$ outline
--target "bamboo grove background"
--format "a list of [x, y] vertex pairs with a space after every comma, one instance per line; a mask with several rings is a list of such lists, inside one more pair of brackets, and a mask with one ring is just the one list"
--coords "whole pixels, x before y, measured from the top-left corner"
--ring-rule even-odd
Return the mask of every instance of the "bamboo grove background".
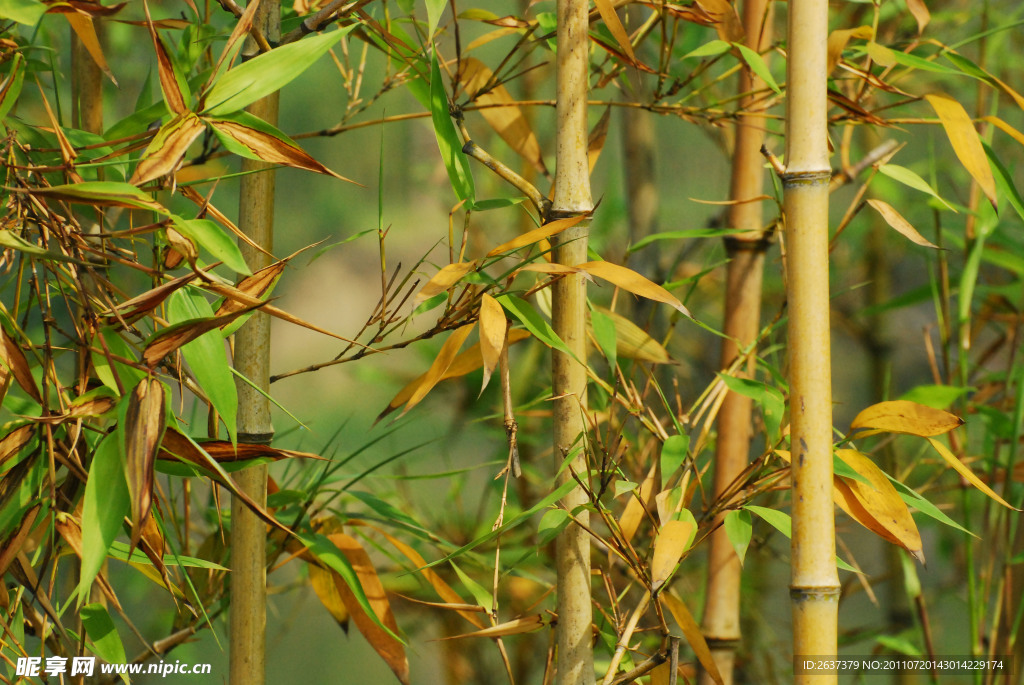
[[[794, 680], [792, 653], [1013, 656], [1022, 664], [1024, 365], [1019, 357], [1024, 291], [1020, 51], [1024, 12], [1015, 2], [934, 0], [855, 2], [480, 2], [129, 2], [0, 0], [0, 114], [4, 127], [0, 286], [0, 573], [0, 679], [14, 683], [17, 657], [95, 655], [107, 661], [211, 661], [223, 682], [417, 682], [476, 683], [780, 682]], [[892, 682], [1024, 682], [1020, 673], [970, 677], [892, 672]]]

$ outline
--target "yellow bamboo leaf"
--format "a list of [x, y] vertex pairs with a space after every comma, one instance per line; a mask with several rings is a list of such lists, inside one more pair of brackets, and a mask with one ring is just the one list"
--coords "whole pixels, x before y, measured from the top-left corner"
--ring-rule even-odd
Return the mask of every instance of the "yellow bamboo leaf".
[[519, 34], [523, 33], [523, 29], [515, 27], [502, 27], [489, 32], [471, 41], [463, 53], [470, 52], [492, 41], [511, 34]]
[[845, 29], [832, 31], [829, 35], [827, 41], [827, 73], [831, 73], [839, 62], [843, 52], [850, 39], [854, 38], [865, 39], [869, 39], [873, 37], [873, 29], [869, 26], [862, 26], [852, 29]]
[[696, 0], [695, 4], [699, 6], [713, 21], [720, 39], [729, 43], [742, 42], [745, 34], [742, 23], [733, 5], [727, 0]]
[[988, 198], [993, 207], [997, 206], [995, 181], [988, 160], [973, 122], [963, 106], [955, 100], [943, 95], [932, 94], [925, 96], [940, 119], [957, 157]]
[[692, 318], [686, 307], [673, 295], [663, 287], [654, 283], [631, 269], [605, 261], [593, 261], [578, 265], [578, 268], [609, 282], [638, 296], [668, 304], [676, 309], [686, 316]]
[[879, 213], [889, 226], [916, 244], [926, 247], [930, 247], [936, 249], [940, 249], [925, 238], [895, 209], [887, 203], [881, 200], [874, 199], [870, 199], [866, 202]]
[[512, 240], [498, 246], [487, 253], [486, 257], [492, 257], [513, 251], [550, 237], [575, 225], [584, 219], [587, 215], [580, 215], [550, 222], [523, 234]]
[[658, 342], [628, 318], [599, 306], [597, 310], [612, 319], [615, 329], [617, 353], [619, 357], [641, 361], [662, 364], [671, 363], [671, 359], [666, 349]]
[[477, 267], [477, 260], [467, 262], [461, 262], [445, 265], [417, 294], [415, 300], [420, 302], [446, 291], [466, 275]]
[[848, 514], [860, 523], [885, 539], [904, 548], [924, 565], [925, 561], [920, 534], [906, 504], [890, 481], [871, 459], [859, 451], [850, 449], [838, 449], [837, 454], [847, 465], [868, 481], [871, 485], [855, 480], [835, 476], [836, 501]]
[[86, 14], [73, 11], [64, 13], [64, 15], [71, 27], [87, 51], [101, 70], [116, 86], [118, 83], [110, 69], [103, 53], [101, 44], [93, 22], [93, 17]]
[[930, 21], [930, 13], [923, 0], [907, 0], [907, 5], [908, 9], [914, 17], [918, 26], [918, 35], [922, 33]]
[[664, 593], [659, 596], [663, 604], [667, 607], [682, 631], [685, 638], [693, 650], [699, 662], [716, 683], [723, 685], [723, 680], [701, 630], [691, 613], [682, 600], [670, 593]]
[[459, 78], [471, 99], [483, 106], [479, 111], [485, 120], [507, 144], [541, 173], [547, 173], [538, 141], [521, 109], [505, 87], [500, 84], [492, 84], [493, 72], [480, 61], [472, 57], [463, 57]]
[[[409, 685], [409, 666], [403, 644], [366, 614], [348, 584], [335, 571], [331, 571], [334, 577], [336, 589], [358, 629], [393, 672], [401, 683]], [[347, 559], [356, 575], [370, 605], [380, 622], [396, 635], [398, 628], [383, 585], [367, 553], [356, 539], [344, 533], [334, 533], [327, 536], [330, 540]]]
[[[580, 269], [576, 267], [550, 262], [539, 262], [527, 264], [517, 269], [514, 273], [517, 275], [521, 272], [532, 272], [556, 275], [565, 275], [569, 274], [580, 273]], [[584, 274], [589, 281], [593, 278], [588, 274]]]
[[546, 625], [543, 616], [539, 614], [531, 616], [519, 618], [490, 627], [464, 634], [442, 638], [444, 640], [451, 640], [477, 637], [492, 638], [518, 634], [534, 631]]
[[1022, 133], [999, 118], [994, 116], [987, 116], [982, 119], [993, 124], [1009, 135], [1022, 145], [1024, 145], [1024, 133]]
[[657, 592], [669, 577], [684, 553], [689, 547], [696, 531], [696, 526], [692, 521], [680, 520], [671, 520], [664, 524], [659, 531], [654, 543], [654, 550], [651, 565], [652, 590]]
[[610, 0], [595, 0], [595, 4], [602, 18], [613, 37], [632, 63], [636, 63], [636, 58], [629, 37], [616, 12]]
[[644, 513], [649, 505], [650, 499], [654, 488], [657, 463], [651, 467], [636, 496], [630, 497], [619, 520], [619, 527], [623, 537], [626, 541], [630, 541], [635, 534], [644, 516]]
[[488, 383], [492, 373], [498, 363], [501, 352], [504, 346], [507, 327], [507, 321], [503, 308], [494, 298], [485, 293], [482, 297], [479, 316], [480, 338], [479, 344], [483, 369], [483, 377], [481, 393]]
[[910, 434], [925, 437], [943, 434], [963, 424], [963, 420], [950, 413], [906, 400], [895, 400], [882, 402], [869, 406], [858, 414], [851, 424], [851, 429], [871, 428], [889, 432]]
[[311, 584], [315, 593], [321, 602], [342, 629], [347, 633], [350, 615], [336, 587], [333, 572], [313, 564], [308, 564], [308, 570]]
[[419, 403], [441, 379], [452, 363], [462, 345], [474, 326], [471, 324], [461, 327], [452, 333], [442, 346], [441, 350], [428, 370], [423, 381], [415, 390], [407, 402], [403, 414], [411, 409]]
[[[441, 377], [441, 381], [463, 376], [481, 367], [483, 363], [482, 352], [478, 343], [458, 355]], [[407, 402], [413, 394], [426, 380], [428, 374], [424, 373], [406, 385], [391, 401], [388, 406], [377, 419], [382, 418]], [[530, 333], [523, 329], [511, 329], [508, 334], [510, 345], [530, 337]]]
[[671, 673], [671, 665], [667, 662], [660, 664], [651, 670], [649, 676], [649, 685], [670, 685], [671, 681], [670, 677]]
[[932, 437], [928, 437], [927, 439], [949, 465], [953, 467], [956, 471], [975, 487], [991, 498], [1002, 505], [1015, 511], [1021, 511], [1008, 503], [997, 494], [986, 484], [967, 466], [956, 457], [944, 444]]
[[887, 47], [873, 41], [869, 41], [866, 46], [866, 50], [869, 57], [876, 63], [883, 67], [890, 67], [896, 64], [896, 59], [894, 55], [893, 50]]

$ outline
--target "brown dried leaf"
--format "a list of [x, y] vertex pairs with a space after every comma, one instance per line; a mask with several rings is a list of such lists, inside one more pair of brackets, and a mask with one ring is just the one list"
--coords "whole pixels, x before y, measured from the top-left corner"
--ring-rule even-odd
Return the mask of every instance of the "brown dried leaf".
[[513, 251], [541, 241], [574, 226], [583, 220], [586, 216], [581, 215], [568, 218], [560, 219], [547, 223], [498, 246], [487, 253], [486, 257], [493, 257]]
[[36, 385], [26, 356], [18, 344], [7, 334], [6, 330], [0, 327], [0, 362], [10, 370], [19, 386], [34, 400], [41, 405], [42, 398]]
[[334, 172], [316, 160], [303, 150], [298, 145], [251, 126], [247, 126], [239, 121], [204, 117], [204, 119], [219, 131], [250, 151], [253, 155], [270, 164], [278, 164], [328, 175], [347, 182], [359, 184]]
[[921, 235], [897, 210], [887, 203], [881, 200], [875, 199], [870, 199], [866, 202], [881, 215], [888, 225], [905, 237], [917, 244], [921, 246], [939, 249], [937, 245], [933, 244]]
[[630, 64], [635, 64], [637, 60], [629, 37], [610, 0], [595, 0], [595, 4], [601, 17], [612, 35], [615, 39], [619, 46], [626, 55]]
[[214, 329], [222, 327], [249, 311], [264, 306], [262, 301], [231, 313], [220, 316], [208, 317], [186, 321], [169, 327], [160, 331], [152, 337], [143, 352], [143, 360], [150, 368], [154, 368], [162, 359], [189, 342]]
[[684, 553], [689, 547], [696, 531], [696, 527], [692, 521], [686, 520], [670, 520], [661, 526], [654, 543], [654, 549], [650, 569], [653, 592], [657, 592], [664, 584], [670, 576]]
[[[234, 287], [237, 291], [250, 297], [262, 300], [271, 290], [285, 268], [286, 261], [282, 260], [258, 270], [250, 276], [244, 278]], [[216, 311], [217, 316], [233, 313], [252, 303], [244, 303], [227, 297]]]
[[950, 141], [957, 157], [987, 197], [993, 208], [997, 208], [997, 202], [995, 182], [989, 162], [971, 117], [960, 103], [945, 95], [932, 94], [925, 97], [937, 114]]
[[700, 7], [703, 12], [711, 17], [720, 39], [730, 43], [742, 42], [745, 35], [742, 23], [732, 4], [727, 0], [696, 0], [694, 4]]
[[171, 59], [165, 45], [157, 33], [149, 12], [148, 3], [144, 1], [144, 6], [147, 19], [147, 24], [157, 57], [158, 74], [164, 99], [173, 114], [182, 114], [188, 111], [188, 107], [175, 76]]
[[35, 426], [29, 424], [16, 428], [0, 439], [0, 465], [16, 455], [30, 442], [34, 435], [36, 430]]
[[578, 268], [598, 277], [608, 281], [615, 285], [636, 295], [668, 304], [686, 316], [692, 318], [686, 307], [673, 295], [663, 287], [652, 282], [631, 269], [605, 261], [593, 261], [578, 265]]
[[950, 413], [906, 400], [895, 400], [882, 402], [872, 405], [861, 411], [851, 423], [851, 429], [868, 428], [897, 433], [901, 433], [925, 437], [940, 435], [960, 426], [964, 423], [962, 419]]
[[885, 474], [863, 453], [850, 449], [840, 449], [836, 451], [841, 460], [868, 481], [871, 485], [852, 479], [845, 479], [839, 476], [834, 477], [834, 493], [836, 503], [854, 519], [883, 538], [902, 547], [924, 565], [925, 561], [919, 532], [907, 506]]
[[194, 113], [187, 111], [176, 116], [169, 122], [160, 128], [148, 146], [133, 175], [129, 182], [137, 186], [174, 172], [190, 146], [203, 131], [205, 127], [202, 122]]
[[100, 315], [104, 320], [104, 324], [111, 325], [123, 321], [131, 323], [143, 317], [161, 304], [171, 294], [196, 278], [197, 274], [193, 272], [174, 279], [119, 304], [115, 310], [108, 310]]
[[[335, 586], [355, 624], [366, 639], [388, 665], [402, 684], [409, 685], [409, 667], [405, 652], [404, 645], [386, 631], [375, 621], [367, 615], [346, 582], [336, 572], [330, 571], [334, 576]], [[357, 575], [366, 597], [380, 622], [394, 634], [398, 634], [398, 628], [383, 586], [367, 553], [355, 538], [343, 533], [336, 533], [326, 536], [346, 557]]]
[[494, 85], [485, 92], [481, 92], [491, 81], [493, 77], [491, 70], [480, 61], [472, 57], [463, 57], [459, 79], [470, 98], [483, 107], [479, 111], [485, 120], [509, 146], [541, 173], [547, 173], [538, 141], [524, 114], [506, 88], [502, 84]]
[[683, 601], [669, 593], [664, 593], [659, 596], [662, 602], [669, 610], [701, 664], [716, 683], [723, 685], [723, 680], [701, 630]]
[[166, 423], [164, 385], [152, 375], [141, 381], [129, 396], [124, 428], [125, 444], [125, 475], [130, 495], [132, 528], [130, 548], [134, 548], [138, 542], [151, 509], [154, 473], [154, 465]]
[[479, 344], [483, 369], [483, 378], [481, 392], [486, 388], [492, 373], [496, 367], [505, 342], [505, 336], [508, 326], [504, 310], [498, 302], [488, 294], [484, 293], [481, 300], [479, 319], [480, 339]]
[[173, 428], [168, 428], [164, 433], [158, 458], [165, 460], [183, 460], [204, 468], [209, 468], [208, 458], [196, 447], [196, 443], [217, 463], [228, 463], [259, 458], [281, 459], [286, 458], [305, 458], [322, 460], [323, 458], [315, 454], [272, 447], [268, 445], [241, 442], [234, 445], [228, 441], [218, 440], [197, 440], [195, 444]]
[[432, 278], [425, 285], [417, 294], [415, 299], [417, 303], [428, 299], [438, 294], [446, 291], [478, 266], [478, 260], [467, 262], [459, 262], [446, 265]]

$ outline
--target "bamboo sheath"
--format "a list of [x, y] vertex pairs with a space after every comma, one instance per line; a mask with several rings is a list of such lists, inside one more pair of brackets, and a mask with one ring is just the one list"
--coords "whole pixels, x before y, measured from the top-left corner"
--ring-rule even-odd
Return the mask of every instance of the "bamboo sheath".
[[[751, 231], [726, 241], [729, 257], [726, 278], [724, 333], [721, 350], [721, 368], [729, 368], [742, 351], [756, 340], [760, 326], [763, 268], [767, 243], [764, 238], [762, 204], [750, 200], [762, 194], [764, 179], [763, 159], [760, 150], [765, 138], [765, 117], [752, 113], [738, 121], [731, 177], [730, 200], [741, 203], [730, 206], [728, 227]], [[725, 685], [732, 684], [736, 648], [740, 637], [741, 564], [721, 524], [723, 516], [719, 516], [710, 542], [707, 598], [702, 629]], [[718, 415], [715, 461], [714, 493], [716, 500], [726, 492], [748, 464], [752, 431], [750, 398], [728, 391]], [[747, 0], [742, 7], [746, 46], [760, 53], [771, 44], [771, 14], [767, 0]], [[741, 94], [740, 109], [747, 112], [755, 106], [755, 96], [766, 84], [751, 71], [744, 68], [740, 74], [738, 89]], [[708, 672], [702, 671], [700, 682], [704, 685], [714, 682]], [[752, 374], [754, 355], [744, 367], [746, 375]]]
[[[786, 224], [788, 327], [789, 342], [792, 500], [791, 585], [794, 657], [836, 655], [839, 585], [835, 562], [834, 509], [832, 494], [832, 438], [828, 257], [828, 200], [830, 172], [827, 142], [826, 46], [828, 11], [827, 0], [790, 0], [788, 30], [789, 58], [787, 62], [786, 170], [783, 175]], [[795, 683], [837, 683], [837, 675], [796, 675]]]
[[[230, 640], [230, 684], [235, 685], [262, 685], [265, 681], [266, 595], [266, 526], [241, 500], [232, 498]], [[242, 171], [263, 171], [242, 175], [240, 188], [239, 227], [269, 254], [272, 248], [275, 178], [270, 164], [253, 160], [242, 160]], [[258, 311], [235, 333], [234, 368], [265, 392], [269, 391], [270, 363], [270, 316]], [[246, 383], [239, 380], [237, 427], [240, 441], [269, 444], [273, 436], [269, 399]], [[235, 475], [237, 485], [262, 507], [266, 502], [267, 466], [261, 465], [244, 470]], [[275, 44], [280, 36], [280, 9], [278, 0], [262, 0], [254, 21]], [[275, 93], [252, 104], [247, 111], [276, 126], [279, 94]], [[240, 248], [250, 269], [254, 271], [270, 264], [270, 256], [240, 241]], [[255, 46], [247, 44], [245, 53], [255, 52]]]
[[[593, 208], [589, 179], [587, 105], [588, 49], [588, 4], [586, 0], [557, 0], [557, 100], [556, 173], [553, 204], [549, 219], [590, 212]], [[586, 359], [585, 319], [586, 285], [581, 275], [575, 274], [562, 278], [555, 284], [552, 295], [552, 319], [554, 331], [577, 358], [555, 351], [552, 356], [552, 371], [555, 461], [559, 466], [572, 452], [576, 455], [559, 474], [560, 483], [572, 479], [574, 473], [586, 478], [587, 466], [585, 448], [586, 368], [580, 363]], [[558, 581], [556, 647], [556, 682], [562, 685], [591, 685], [595, 680], [592, 649], [592, 625], [590, 543], [588, 533], [581, 525], [570, 524], [559, 536], [556, 543], [556, 569]], [[573, 266], [586, 261], [589, 221], [585, 220], [559, 235], [555, 248], [554, 261]], [[583, 526], [589, 524], [589, 512], [579, 506], [589, 501], [586, 493], [578, 486], [561, 501]]]

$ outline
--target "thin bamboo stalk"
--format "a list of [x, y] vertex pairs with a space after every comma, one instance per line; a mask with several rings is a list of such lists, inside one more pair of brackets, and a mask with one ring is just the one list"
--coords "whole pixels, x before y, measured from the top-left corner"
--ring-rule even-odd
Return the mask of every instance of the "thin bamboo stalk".
[[[763, 161], [760, 150], [765, 138], [765, 117], [750, 115], [738, 120], [732, 170], [730, 200], [741, 203], [730, 206], [728, 227], [752, 231], [726, 240], [726, 247], [730, 260], [727, 267], [724, 331], [721, 348], [721, 368], [730, 368], [742, 350], [755, 342], [760, 326], [760, 307], [764, 259], [768, 244], [763, 234], [762, 203], [748, 201], [762, 194], [764, 179]], [[721, 523], [721, 514], [711, 538], [707, 598], [702, 629], [725, 685], [732, 684], [736, 649], [741, 636], [740, 623], [741, 565]], [[728, 391], [718, 414], [715, 465], [714, 498], [723, 497], [748, 464], [751, 437], [751, 399]], [[743, 4], [743, 19], [747, 47], [762, 53], [771, 43], [771, 14], [767, 0], [749, 0]], [[755, 103], [754, 93], [766, 86], [752, 71], [744, 69], [740, 74], [738, 89], [741, 94], [740, 110], [749, 110]], [[743, 367], [747, 375], [752, 374], [754, 358], [753, 354]], [[708, 672], [702, 671], [700, 682], [704, 685], [714, 682]]]
[[[588, 70], [588, 3], [584, 0], [557, 0], [557, 100], [556, 173], [553, 204], [549, 219], [588, 213], [593, 209], [588, 166], [587, 84]], [[582, 363], [586, 358], [585, 323], [586, 285], [581, 275], [575, 274], [559, 280], [553, 288], [552, 317], [554, 330], [575, 357], [556, 351], [552, 355], [554, 454], [559, 465], [575, 450], [575, 455], [559, 475], [560, 482], [572, 479], [574, 473], [585, 477], [587, 466], [585, 449], [586, 369]], [[559, 685], [591, 685], [595, 678], [591, 646], [592, 628], [590, 541], [584, 526], [589, 525], [589, 513], [582, 509], [574, 514], [581, 525], [571, 524], [559, 535], [556, 546], [557, 600], [556, 672]], [[560, 235], [555, 246], [554, 261], [573, 266], [586, 261], [589, 222], [585, 220]], [[572, 512], [589, 500], [586, 493], [578, 486], [563, 499], [562, 504]]]
[[[786, 169], [783, 175], [785, 194], [790, 395], [792, 503], [791, 584], [794, 657], [836, 655], [839, 587], [835, 558], [834, 505], [832, 495], [832, 437], [828, 249], [829, 162], [827, 141], [826, 42], [828, 31], [828, 0], [792, 0], [789, 4], [788, 41], [790, 51], [787, 66]], [[796, 675], [795, 683], [837, 683], [837, 675]]]
[[[266, 595], [266, 526], [239, 498], [232, 498], [230, 641], [230, 684], [235, 685], [262, 685], [265, 681]], [[257, 244], [267, 251], [261, 252], [240, 241], [240, 248], [251, 270], [256, 270], [269, 264], [272, 247], [275, 179], [271, 164], [243, 159], [242, 170], [261, 172], [242, 175], [238, 225]], [[270, 316], [257, 311], [236, 334], [234, 360], [236, 369], [266, 393], [269, 389], [270, 365]], [[269, 398], [240, 380], [237, 384], [239, 406], [237, 418], [238, 438], [247, 442], [269, 444], [273, 436]], [[266, 501], [267, 469], [262, 465], [243, 470], [234, 477], [239, 487], [262, 507]], [[262, 0], [253, 21], [268, 39], [276, 44], [280, 37], [280, 0]], [[247, 111], [276, 126], [279, 94], [275, 93], [252, 104]], [[243, 54], [255, 55], [257, 48], [250, 38]]]

